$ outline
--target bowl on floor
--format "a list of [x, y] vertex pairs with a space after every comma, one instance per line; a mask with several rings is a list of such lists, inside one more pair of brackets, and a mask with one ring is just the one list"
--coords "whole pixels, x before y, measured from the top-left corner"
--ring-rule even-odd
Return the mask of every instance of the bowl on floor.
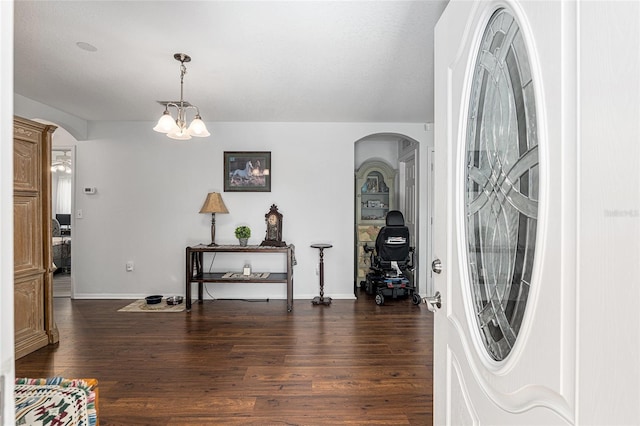
[[166, 300], [167, 305], [177, 305], [182, 303], [183, 301], [183, 297], [181, 296], [171, 296], [173, 297], [168, 297]]
[[162, 300], [162, 295], [151, 295], [153, 296], [148, 296], [145, 298], [146, 302], [148, 305], [155, 304], [159, 304]]

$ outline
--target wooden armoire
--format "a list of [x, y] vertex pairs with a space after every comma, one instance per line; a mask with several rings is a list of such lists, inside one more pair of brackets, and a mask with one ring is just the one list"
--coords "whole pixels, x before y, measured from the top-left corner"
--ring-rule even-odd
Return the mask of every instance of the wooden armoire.
[[15, 355], [17, 359], [49, 344], [58, 342], [59, 336], [53, 317], [53, 270], [51, 236], [51, 139], [55, 126], [42, 124], [14, 116], [14, 313], [15, 335]]

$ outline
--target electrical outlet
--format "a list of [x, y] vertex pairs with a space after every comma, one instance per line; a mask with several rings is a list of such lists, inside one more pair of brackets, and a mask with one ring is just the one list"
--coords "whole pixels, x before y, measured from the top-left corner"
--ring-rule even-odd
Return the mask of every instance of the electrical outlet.
[[126, 264], [126, 271], [130, 272], [134, 270], [134, 262], [132, 261], [128, 261]]

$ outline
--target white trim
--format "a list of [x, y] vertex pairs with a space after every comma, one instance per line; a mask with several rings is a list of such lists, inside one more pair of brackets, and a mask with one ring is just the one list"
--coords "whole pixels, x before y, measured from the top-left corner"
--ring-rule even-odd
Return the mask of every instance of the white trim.
[[15, 403], [13, 394], [15, 374], [14, 311], [14, 268], [13, 233], [13, 52], [13, 27], [14, 5], [12, 0], [0, 1], [0, 50], [2, 54], [0, 61], [0, 126], [0, 137], [3, 142], [0, 146], [0, 233], [2, 237], [0, 241], [0, 424], [7, 426], [13, 424], [15, 419]]

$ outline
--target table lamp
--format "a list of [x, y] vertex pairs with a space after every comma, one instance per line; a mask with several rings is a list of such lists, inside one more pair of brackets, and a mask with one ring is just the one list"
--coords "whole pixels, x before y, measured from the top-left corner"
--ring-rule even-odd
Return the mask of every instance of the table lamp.
[[220, 193], [209, 193], [199, 213], [212, 213], [211, 230], [211, 244], [208, 246], [216, 246], [215, 239], [215, 213], [229, 213], [222, 199]]

